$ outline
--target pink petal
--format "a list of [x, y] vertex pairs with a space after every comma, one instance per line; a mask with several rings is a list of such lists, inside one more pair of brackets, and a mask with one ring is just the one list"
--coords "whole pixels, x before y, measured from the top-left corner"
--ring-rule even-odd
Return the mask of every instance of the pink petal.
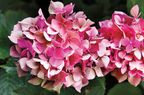
[[118, 56], [122, 59], [124, 59], [126, 55], [126, 52], [122, 51], [121, 50], [118, 54]]
[[66, 78], [67, 74], [65, 71], [61, 71], [61, 72], [53, 77], [51, 78], [56, 81], [54, 84], [55, 85], [56, 85], [66, 82]]
[[126, 52], [129, 53], [133, 50], [133, 46], [130, 44], [126, 46]]
[[34, 41], [32, 47], [36, 53], [37, 52], [39, 54], [43, 52], [46, 47], [44, 44], [39, 43], [36, 41]]
[[54, 53], [53, 54], [54, 58], [59, 59], [63, 59], [64, 57], [64, 50], [61, 48], [54, 48], [54, 52], [53, 50]]
[[125, 38], [121, 40], [121, 44], [124, 46], [125, 46], [129, 45], [130, 41], [128, 38]]
[[139, 76], [134, 76], [133, 78], [131, 75], [128, 79], [128, 80], [130, 83], [131, 84], [134, 86], [138, 86], [139, 85], [141, 81], [141, 77]]
[[74, 5], [71, 3], [67, 5], [62, 9], [66, 11], [65, 14], [68, 14], [66, 15], [73, 13], [73, 11]]
[[138, 49], [134, 51], [134, 54], [136, 58], [140, 60], [142, 56], [141, 55], [141, 51]]
[[51, 57], [49, 61], [50, 64], [54, 67], [58, 69], [62, 70], [62, 69], [64, 66], [64, 60], [62, 59], [56, 59], [52, 57]]
[[20, 55], [16, 49], [16, 46], [12, 46], [10, 49], [10, 56], [15, 57], [20, 57]]
[[70, 65], [73, 66], [79, 62], [80, 62], [81, 58], [81, 56], [77, 54], [74, 54], [70, 56], [69, 59]]

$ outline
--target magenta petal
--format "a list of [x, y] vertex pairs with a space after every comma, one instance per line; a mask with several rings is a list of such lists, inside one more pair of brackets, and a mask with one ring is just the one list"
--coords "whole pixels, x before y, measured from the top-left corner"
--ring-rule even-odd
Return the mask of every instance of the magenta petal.
[[126, 52], [129, 53], [133, 50], [133, 46], [129, 44], [129, 45], [126, 46]]
[[[61, 69], [63, 68], [64, 64], [64, 60], [60, 59], [62, 60], [59, 59], [56, 59], [52, 57], [51, 57], [49, 61], [49, 62], [52, 66], [56, 68]], [[62, 67], [61, 67], [61, 66], [62, 66]], [[59, 67], [60, 67], [60, 68], [59, 68]]]
[[53, 52], [54, 52], [53, 55], [56, 59], [63, 59], [64, 57], [64, 50], [61, 48], [55, 48]]
[[126, 46], [130, 44], [130, 40], [127, 38], [125, 38], [121, 40], [121, 44], [124, 46]]

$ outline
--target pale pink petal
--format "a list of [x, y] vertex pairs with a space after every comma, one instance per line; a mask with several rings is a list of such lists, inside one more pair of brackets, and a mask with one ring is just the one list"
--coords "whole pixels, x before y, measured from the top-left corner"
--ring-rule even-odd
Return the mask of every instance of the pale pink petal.
[[94, 38], [98, 35], [98, 31], [95, 27], [91, 27], [91, 29], [85, 32], [91, 37], [95, 37]]
[[125, 60], [130, 61], [134, 58], [130, 55], [126, 55], [124, 58]]
[[100, 67], [96, 66], [94, 69], [97, 76], [99, 77], [103, 77], [104, 75]]
[[28, 38], [33, 40], [34, 38], [35, 40], [35, 37], [32, 33], [28, 32], [23, 32], [24, 35]]
[[45, 69], [49, 69], [50, 65], [47, 61], [35, 58], [32, 59], [36, 62], [40, 62], [40, 63]]
[[108, 56], [104, 56], [101, 58], [104, 65], [106, 68], [109, 64], [110, 60]]
[[139, 6], [138, 5], [134, 5], [131, 9], [130, 12], [133, 17], [138, 17], [139, 15]]
[[30, 73], [31, 74], [37, 76], [37, 74], [39, 70], [37, 69], [32, 69]]
[[26, 75], [27, 73], [23, 70], [21, 68], [19, 63], [16, 63], [17, 70], [18, 76], [19, 77], [27, 76]]
[[27, 61], [26, 64], [29, 68], [36, 69], [40, 66], [32, 59], [31, 59]]
[[29, 81], [28, 79], [28, 82], [34, 85], [40, 85], [42, 81], [42, 79], [35, 77], [33, 79], [32, 77]]
[[117, 68], [121, 68], [122, 66], [121, 62], [115, 62], [115, 64]]
[[134, 51], [134, 54], [136, 58], [140, 60], [142, 56], [141, 55], [141, 51], [138, 49]]
[[19, 62], [21, 69], [25, 71], [29, 71], [28, 70], [26, 63], [28, 60], [28, 58], [22, 58], [17, 62]]
[[96, 75], [93, 69], [91, 68], [86, 68], [86, 72], [85, 70], [86, 74], [86, 78], [89, 80], [90, 80], [94, 79]]
[[52, 78], [51, 77], [56, 75], [60, 73], [62, 70], [60, 69], [61, 70], [57, 69], [59, 70], [53, 69], [50, 70], [49, 68], [47, 75], [48, 78]]
[[68, 75], [66, 78], [66, 80], [64, 84], [66, 87], [70, 87], [74, 82], [72, 75]]
[[51, 14], [55, 14], [56, 9], [62, 9], [64, 7], [63, 3], [59, 2], [55, 2], [51, 1], [50, 3], [49, 10], [50, 15]]
[[49, 27], [47, 29], [47, 33], [51, 35], [55, 35], [59, 33], [53, 29]]
[[144, 50], [143, 48], [142, 53], [143, 59], [144, 57]]
[[40, 70], [37, 75], [38, 78], [44, 79], [44, 72], [41, 70]]
[[45, 32], [43, 32], [43, 34], [45, 38], [47, 41], [51, 41], [53, 39]]
[[73, 84], [73, 86], [77, 92], [78, 91], [80, 94], [81, 92], [81, 88], [83, 87], [82, 80], [78, 81]]
[[122, 66], [121, 71], [122, 74], [126, 73], [127, 69], [127, 67], [126, 66]]
[[22, 37], [22, 31], [12, 31], [12, 34], [9, 36], [8, 37], [13, 43], [17, 44], [18, 39]]
[[83, 60], [87, 60], [92, 56], [89, 54], [87, 54], [83, 56], [82, 59]]
[[74, 81], [80, 81], [82, 78], [82, 72], [81, 74], [80, 68], [76, 67], [78, 68], [74, 68], [73, 73], [73, 77]]
[[83, 40], [82, 43], [83, 47], [87, 49], [90, 47], [90, 44], [88, 40]]

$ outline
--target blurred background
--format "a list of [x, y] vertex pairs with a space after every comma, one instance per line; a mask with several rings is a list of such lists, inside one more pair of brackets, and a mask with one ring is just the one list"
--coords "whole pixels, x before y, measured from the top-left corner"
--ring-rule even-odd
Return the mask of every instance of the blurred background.
[[[9, 35], [13, 27], [13, 25], [17, 23], [17, 21], [21, 20], [26, 17], [31, 16], [29, 17], [34, 17], [38, 15], [38, 9], [41, 8], [46, 18], [49, 16], [48, 9], [49, 3], [50, 5], [50, 0], [0, 0], [0, 95], [57, 95], [57, 93], [51, 92], [48, 91], [43, 89], [38, 86], [33, 86], [27, 83], [27, 78], [23, 78], [21, 79], [17, 77], [15, 66], [13, 63], [14, 61], [13, 59], [9, 57], [9, 49], [11, 44], [7, 36]], [[84, 11], [88, 18], [95, 22], [95, 24], [98, 29], [98, 22], [105, 19], [110, 19], [113, 12], [116, 11], [122, 11], [128, 14], [130, 9], [133, 5], [137, 4], [140, 6], [141, 16], [144, 17], [144, 0], [52, 0], [55, 1], [60, 1], [64, 3], [65, 4], [67, 4], [71, 2], [76, 5], [75, 6], [75, 11]], [[73, 88], [62, 89], [60, 95], [144, 95], [144, 83], [143, 83], [137, 87], [132, 87], [129, 83], [125, 82], [121, 84], [117, 83], [116, 79], [109, 75], [104, 78], [96, 78], [95, 80], [91, 81], [89, 85], [86, 87], [82, 89], [82, 93], [81, 94], [76, 92]]]

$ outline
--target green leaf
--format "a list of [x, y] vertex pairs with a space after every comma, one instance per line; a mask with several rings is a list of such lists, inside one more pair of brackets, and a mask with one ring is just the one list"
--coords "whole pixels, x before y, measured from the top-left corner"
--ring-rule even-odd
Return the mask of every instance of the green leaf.
[[140, 8], [141, 16], [144, 17], [144, 0], [127, 0], [127, 4], [128, 12], [130, 12], [130, 10], [132, 7], [133, 6], [137, 4], [138, 4]]
[[57, 95], [56, 93], [52, 92], [49, 91], [45, 89], [40, 87], [41, 86], [35, 86], [31, 84], [30, 85], [27, 81], [29, 78], [29, 76], [23, 78], [19, 78], [17, 77], [16, 68], [14, 67], [3, 66], [5, 65], [1, 66], [0, 67], [3, 69], [0, 69], [0, 89], [1, 87], [0, 91], [0, 95]]
[[135, 87], [131, 85], [128, 83], [120, 83], [122, 84], [118, 84], [111, 89], [108, 94], [109, 95], [142, 95], [142, 94], [141, 90], [137, 87]]
[[[61, 93], [60, 91], [60, 95], [83, 95], [79, 93], [72, 87], [68, 87], [70, 88], [62, 88]], [[80, 92], [83, 93], [85, 91]]]
[[94, 80], [90, 81], [89, 85], [88, 86], [87, 88], [86, 86], [86, 95], [104, 95], [106, 87], [105, 89], [105, 78], [95, 78]]
[[14, 90], [23, 85], [19, 79], [18, 78], [16, 72], [14, 72], [8, 73], [3, 70], [0, 70], [0, 95], [16, 95], [14, 92]]
[[20, 20], [24, 18], [25, 16], [26, 18], [26, 14], [24, 12], [18, 11], [8, 11], [4, 13], [5, 14], [0, 13], [0, 59], [3, 59], [9, 56], [10, 40], [9, 42], [8, 35], [10, 35], [11, 32], [14, 25], [15, 24]]
[[26, 82], [25, 85], [19, 88], [14, 91], [17, 95], [58, 95], [53, 92], [50, 92], [44, 89], [39, 86], [35, 86], [30, 84]]
[[141, 84], [141, 85], [143, 88], [144, 90], [144, 80]]

